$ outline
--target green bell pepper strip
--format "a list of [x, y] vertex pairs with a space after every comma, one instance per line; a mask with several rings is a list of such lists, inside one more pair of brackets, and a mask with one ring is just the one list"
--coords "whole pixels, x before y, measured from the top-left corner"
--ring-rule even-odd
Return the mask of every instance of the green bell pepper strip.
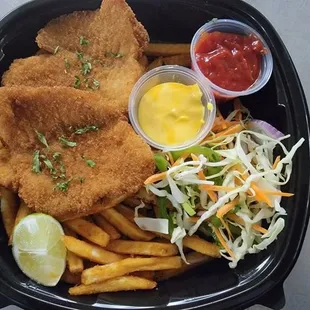
[[160, 172], [164, 172], [168, 170], [169, 164], [169, 163], [164, 157], [164, 156], [158, 153], [154, 153], [153, 156], [154, 156], [155, 164], [157, 168]]
[[171, 216], [168, 212], [167, 207], [167, 203], [168, 201], [166, 197], [157, 197], [157, 202], [159, 209], [159, 214], [160, 218], [163, 218], [168, 220], [168, 224], [169, 234], [171, 236], [174, 229], [174, 226], [173, 221]]
[[[210, 162], [217, 162], [221, 160], [221, 158], [219, 154], [215, 151], [210, 148], [204, 146], [196, 145], [179, 151], [175, 151], [171, 152], [173, 159], [176, 160], [185, 153], [192, 153], [198, 155], [202, 155], [206, 157]], [[220, 172], [223, 169], [220, 167], [208, 167], [207, 171], [205, 173], [206, 176], [211, 176]], [[215, 185], [222, 185], [223, 179], [221, 176], [213, 179], [211, 180], [214, 181]]]

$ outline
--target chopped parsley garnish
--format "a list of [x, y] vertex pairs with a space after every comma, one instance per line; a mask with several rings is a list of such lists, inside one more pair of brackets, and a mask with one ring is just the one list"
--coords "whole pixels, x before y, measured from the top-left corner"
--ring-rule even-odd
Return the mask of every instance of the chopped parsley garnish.
[[99, 127], [94, 125], [91, 125], [87, 126], [83, 128], [76, 129], [74, 133], [80, 135], [86, 133], [90, 131], [98, 131], [99, 129]]
[[65, 68], [68, 69], [70, 68], [70, 64], [67, 58], [64, 59], [65, 64]]
[[75, 76], [74, 88], [80, 88], [81, 82], [80, 78], [77, 76]]
[[54, 55], [56, 55], [58, 52], [60, 48], [61, 47], [57, 46], [54, 51]]
[[82, 158], [89, 167], [93, 168], [97, 165], [96, 164], [93, 160], [89, 159], [86, 159], [82, 154], [81, 156]]
[[61, 182], [57, 183], [55, 187], [54, 186], [54, 190], [59, 190], [63, 192], [67, 192], [69, 187], [69, 185], [72, 180], [72, 178], [70, 178], [70, 179], [64, 182]]
[[85, 178], [83, 177], [79, 177], [79, 180], [82, 185], [85, 181]]
[[98, 80], [94, 79], [93, 82], [93, 89], [99, 89], [100, 86], [100, 82]]
[[105, 55], [107, 57], [120, 58], [124, 56], [124, 55], [120, 53], [106, 52]]
[[44, 158], [43, 161], [46, 166], [50, 171], [50, 174], [55, 176], [57, 174], [57, 170], [54, 167], [52, 163], [48, 158]]
[[77, 145], [77, 143], [73, 141], [69, 141], [68, 139], [62, 136], [63, 137], [59, 137], [59, 140], [63, 146], [68, 147], [76, 147]]
[[40, 142], [47, 148], [49, 148], [48, 142], [47, 141], [44, 135], [36, 130], [35, 131]]
[[90, 43], [89, 42], [84, 36], [81, 36], [80, 39], [80, 45], [82, 46], [86, 46]]
[[77, 58], [80, 60], [82, 60], [84, 56], [85, 55], [81, 52], [76, 52]]
[[81, 71], [82, 75], [85, 75], [91, 72], [92, 66], [90, 62], [83, 62], [82, 65], [82, 69]]
[[61, 153], [57, 152], [54, 152], [53, 157], [53, 158], [55, 161], [59, 161], [61, 156]]
[[40, 155], [40, 151], [36, 150], [33, 155], [33, 159], [32, 172], [38, 173], [37, 174], [41, 172], [41, 168]]

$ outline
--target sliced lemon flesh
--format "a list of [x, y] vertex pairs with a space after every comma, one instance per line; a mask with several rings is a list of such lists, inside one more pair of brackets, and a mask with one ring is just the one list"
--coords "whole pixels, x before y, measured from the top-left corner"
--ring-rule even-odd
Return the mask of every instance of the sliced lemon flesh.
[[23, 273], [33, 280], [40, 284], [47, 286], [55, 286], [59, 281], [65, 269], [66, 263], [66, 248], [62, 241], [62, 237], [64, 234], [62, 227], [59, 222], [49, 215], [39, 213], [29, 215], [22, 219], [14, 229], [12, 241], [12, 251], [16, 262]]

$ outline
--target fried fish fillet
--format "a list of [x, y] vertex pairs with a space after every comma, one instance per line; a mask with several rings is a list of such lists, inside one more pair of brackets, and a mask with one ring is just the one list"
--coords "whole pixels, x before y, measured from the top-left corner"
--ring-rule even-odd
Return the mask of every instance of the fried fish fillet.
[[[73, 53], [66, 51], [61, 51], [56, 55], [46, 54], [42, 54], [38, 56], [33, 56], [26, 59], [19, 59], [14, 61], [9, 70], [3, 75], [3, 86], [16, 86], [20, 85], [33, 87], [44, 86], [57, 86], [76, 87], [82, 90], [94, 92], [99, 94], [103, 97], [105, 101], [113, 101], [116, 109], [123, 113], [127, 113], [128, 100], [132, 87], [141, 75], [143, 70], [141, 65], [137, 65], [137, 61], [131, 58], [122, 60], [118, 59], [106, 65], [101, 62], [92, 63], [92, 71], [86, 76], [80, 75], [81, 67], [81, 63]], [[94, 90], [94, 81], [99, 81], [100, 85], [98, 90]], [[66, 63], [70, 66], [66, 69]]]
[[134, 84], [145, 71], [146, 63], [142, 54], [149, 40], [148, 34], [142, 25], [137, 21], [133, 12], [124, 0], [104, 0], [100, 9], [92, 12], [85, 11], [77, 12], [54, 19], [38, 32], [37, 42], [42, 51], [46, 51], [51, 54], [42, 54], [24, 59], [15, 60], [8, 71], [2, 77], [2, 86], [63, 86], [74, 87], [84, 90], [96, 91], [107, 100], [113, 100], [116, 107], [123, 113], [127, 113], [128, 99]]
[[[61, 220], [65, 220], [99, 212], [106, 208], [111, 207], [133, 194], [143, 185], [143, 181], [154, 172], [154, 162], [150, 147], [142, 141], [140, 137], [136, 135], [124, 116], [114, 109], [114, 102], [104, 102], [100, 95], [64, 87], [43, 87], [39, 88], [23, 87], [1, 87], [0, 92], [0, 186], [15, 190], [28, 206], [37, 212], [47, 213]], [[100, 129], [80, 134], [74, 133], [76, 129], [86, 128], [88, 126], [98, 126]], [[59, 137], [65, 137], [68, 141], [77, 143], [72, 147], [60, 143]], [[34, 151], [39, 151], [40, 156], [39, 161], [40, 173], [33, 172], [32, 168], [38, 168], [38, 161], [34, 155]], [[44, 135], [48, 144], [48, 149], [40, 140], [36, 131]]]
[[[74, 53], [82, 48], [85, 53], [95, 59], [104, 59], [107, 53], [123, 54], [124, 56], [131, 57], [137, 60], [141, 58], [142, 54], [148, 43], [149, 39], [148, 35], [142, 24], [137, 21], [132, 10], [124, 0], [104, 0], [99, 11], [91, 12], [86, 11], [76, 12], [62, 16], [51, 21], [39, 32], [36, 40], [39, 47], [53, 53], [58, 46]], [[89, 41], [87, 45], [81, 45], [79, 40], [81, 36]]]

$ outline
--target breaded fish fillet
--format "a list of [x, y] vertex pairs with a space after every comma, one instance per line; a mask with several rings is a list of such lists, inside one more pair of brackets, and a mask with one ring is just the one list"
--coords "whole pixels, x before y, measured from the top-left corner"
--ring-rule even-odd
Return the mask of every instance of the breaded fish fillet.
[[[133, 130], [126, 120], [114, 107], [113, 102], [103, 102], [102, 97], [98, 95], [64, 87], [44, 87], [40, 88], [20, 87], [1, 87], [0, 92], [0, 186], [12, 189], [18, 193], [28, 206], [38, 212], [48, 213], [61, 220], [73, 218], [98, 212], [106, 208], [111, 207], [133, 194], [143, 185], [143, 181], [154, 172], [154, 163], [151, 150]], [[73, 133], [78, 129], [84, 129], [88, 126], [98, 126], [98, 130], [87, 131], [82, 134]], [[39, 137], [36, 131], [45, 137], [49, 147], [47, 148]], [[58, 138], [66, 138], [64, 145]], [[39, 151], [38, 157], [34, 156], [34, 151]]]
[[[116, 109], [123, 113], [127, 113], [128, 100], [132, 87], [143, 72], [143, 67], [137, 63], [137, 61], [131, 58], [122, 60], [117, 59], [111, 63], [96, 62], [92, 64], [92, 71], [86, 76], [80, 75], [81, 67], [81, 63], [73, 53], [65, 51], [61, 51], [56, 55], [46, 54], [42, 54], [38, 56], [33, 56], [26, 59], [21, 59], [15, 60], [8, 71], [3, 76], [3, 86], [16, 86], [20, 85], [33, 87], [44, 86], [62, 86], [73, 87], [78, 83], [77, 88], [83, 90], [94, 92], [99, 94], [103, 97], [105, 101], [113, 100]], [[99, 81], [100, 85], [98, 90], [90, 90], [94, 88], [94, 81]], [[69, 67], [67, 69], [65, 64], [68, 63]], [[87, 78], [87, 84], [85, 81]]]
[[148, 43], [149, 39], [148, 35], [142, 24], [137, 21], [132, 10], [124, 0], [104, 0], [99, 11], [92, 12], [84, 11], [62, 16], [51, 21], [42, 29], [39, 32], [36, 40], [39, 47], [53, 53], [58, 46], [74, 53], [81, 49], [80, 40], [81, 35], [89, 41], [88, 45], [82, 45], [84, 53], [96, 59], [104, 59], [107, 53], [111, 52], [116, 54], [120, 53], [127, 57], [131, 57], [137, 60], [141, 57], [144, 50]]
[[146, 64], [142, 54], [149, 40], [148, 34], [141, 24], [137, 21], [133, 12], [124, 0], [104, 0], [100, 10], [91, 12], [83, 11], [65, 15], [53, 20], [38, 33], [37, 42], [40, 48], [49, 52], [51, 54], [42, 54], [24, 59], [15, 60], [8, 71], [2, 76], [2, 86], [65, 86], [78, 88], [82, 90], [89, 90], [97, 92], [106, 99], [113, 100], [116, 107], [123, 113], [127, 113], [128, 99], [132, 88], [135, 83], [144, 72]]

